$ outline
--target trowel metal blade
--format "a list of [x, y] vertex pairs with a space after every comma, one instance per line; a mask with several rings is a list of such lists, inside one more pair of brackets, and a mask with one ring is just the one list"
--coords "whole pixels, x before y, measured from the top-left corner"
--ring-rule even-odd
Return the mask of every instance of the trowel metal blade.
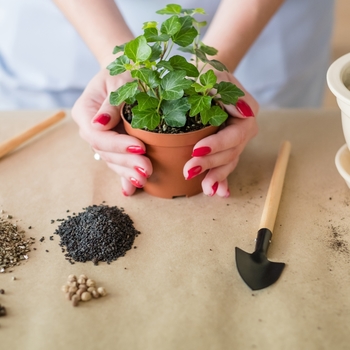
[[281, 274], [286, 264], [277, 262], [272, 262], [267, 259], [266, 255], [260, 252], [255, 252], [251, 254], [244, 251], [237, 247], [236, 248], [236, 264], [240, 275], [246, 284], [253, 290], [259, 290], [267, 287], [271, 285], [277, 281]]

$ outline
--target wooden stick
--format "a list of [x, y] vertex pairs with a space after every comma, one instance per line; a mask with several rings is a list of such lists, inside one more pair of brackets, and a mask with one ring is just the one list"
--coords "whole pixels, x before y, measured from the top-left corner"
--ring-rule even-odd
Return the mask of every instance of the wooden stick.
[[273, 173], [270, 183], [267, 195], [264, 206], [263, 212], [260, 223], [260, 228], [266, 228], [273, 232], [276, 217], [282, 192], [283, 185], [291, 148], [291, 145], [289, 141], [285, 141], [281, 146], [276, 162]]
[[25, 131], [16, 136], [11, 138], [0, 144], [0, 158], [6, 154], [19, 146], [33, 137], [46, 129], [64, 118], [66, 114], [64, 111], [61, 111], [42, 121]]

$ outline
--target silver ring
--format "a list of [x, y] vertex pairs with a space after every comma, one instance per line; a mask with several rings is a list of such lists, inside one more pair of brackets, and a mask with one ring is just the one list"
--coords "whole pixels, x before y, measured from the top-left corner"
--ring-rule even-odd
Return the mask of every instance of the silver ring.
[[94, 155], [94, 159], [98, 161], [101, 160], [101, 156], [96, 152], [95, 151], [92, 147], [93, 146], [90, 146], [92, 151], [93, 151]]

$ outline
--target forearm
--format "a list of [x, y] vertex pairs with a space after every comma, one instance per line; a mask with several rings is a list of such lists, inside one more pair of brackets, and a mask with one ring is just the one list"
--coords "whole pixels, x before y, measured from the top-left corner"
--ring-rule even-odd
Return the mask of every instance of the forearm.
[[114, 46], [122, 44], [133, 38], [133, 35], [125, 22], [118, 8], [113, 0], [53, 0], [56, 4], [76, 29], [82, 38], [88, 46], [103, 68], [112, 60], [112, 53]]
[[215, 58], [224, 63], [231, 73], [234, 71], [245, 54], [274, 14], [285, 0], [222, 0], [213, 20], [208, 29], [203, 41], [207, 45], [212, 46], [218, 49], [218, 54]]

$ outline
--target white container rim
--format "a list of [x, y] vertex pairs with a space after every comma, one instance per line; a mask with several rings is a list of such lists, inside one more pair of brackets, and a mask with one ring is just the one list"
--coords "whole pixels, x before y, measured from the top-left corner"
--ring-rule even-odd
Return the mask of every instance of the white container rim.
[[350, 104], [350, 92], [348, 88], [344, 85], [343, 78], [345, 71], [350, 70], [350, 53], [348, 53], [335, 60], [328, 69], [327, 74], [327, 83], [329, 88], [335, 96], [337, 98], [347, 104]]

